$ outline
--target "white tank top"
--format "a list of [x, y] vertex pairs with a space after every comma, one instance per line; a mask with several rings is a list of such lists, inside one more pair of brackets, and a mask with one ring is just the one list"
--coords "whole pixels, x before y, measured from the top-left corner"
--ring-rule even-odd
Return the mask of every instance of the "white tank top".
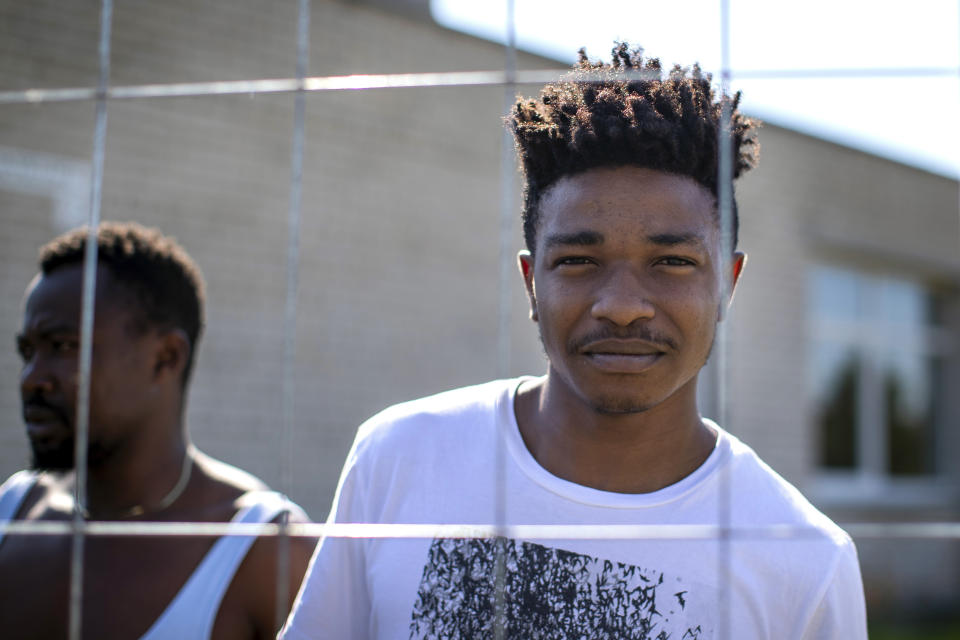
[[[228, 535], [218, 539], [170, 603], [140, 640], [209, 640], [220, 604], [237, 570], [256, 537]], [[299, 506], [274, 491], [259, 491], [246, 494], [243, 499], [246, 506], [233, 517], [231, 523], [264, 523], [272, 521], [285, 510], [290, 510], [291, 514], [306, 519], [306, 515]], [[23, 500], [36, 481], [37, 475], [29, 471], [21, 471], [10, 477], [0, 488], [0, 523], [10, 521], [16, 514]], [[5, 534], [0, 531], [0, 544]]]

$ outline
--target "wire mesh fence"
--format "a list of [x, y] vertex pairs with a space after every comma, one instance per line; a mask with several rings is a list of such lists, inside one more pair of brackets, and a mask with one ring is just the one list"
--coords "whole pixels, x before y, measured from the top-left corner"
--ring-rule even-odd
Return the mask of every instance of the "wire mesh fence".
[[[178, 235], [205, 269], [209, 282], [209, 345], [202, 352], [188, 417], [197, 443], [249, 468], [323, 518], [355, 424], [380, 407], [437, 389], [543, 367], [536, 339], [524, 317], [525, 301], [510, 272], [520, 237], [511, 142], [503, 136], [500, 118], [517, 92], [528, 93], [565, 73], [562, 65], [517, 51], [511, 37], [505, 50], [377, 10], [348, 4], [303, 1], [267, 12], [254, 3], [204, 10], [196, 22], [244, 29], [244, 38], [185, 33], [179, 53], [162, 45], [195, 8], [188, 1], [160, 11], [102, 0], [96, 30], [87, 12], [40, 3], [34, 10], [8, 9], [20, 29], [39, 29], [56, 14], [65, 22], [22, 57], [33, 63], [0, 89], [0, 119], [9, 123], [1, 169], [11, 175], [35, 161], [38, 171], [17, 174], [9, 205], [44, 213], [5, 219], [7, 245], [38, 245], [62, 229], [84, 222], [94, 229], [102, 217], [141, 219]], [[941, 459], [957, 445], [949, 431], [960, 415], [946, 392], [957, 377], [956, 338], [959, 237], [956, 181], [896, 169], [843, 150], [823, 148], [773, 127], [774, 171], [796, 176], [783, 151], [795, 142], [808, 165], [829, 154], [835, 163], [861, 163], [838, 189], [868, 190], [885, 175], [916, 195], [893, 204], [898, 207], [926, 205], [937, 214], [934, 245], [917, 278], [936, 283], [944, 356], [926, 393], [936, 398], [937, 439], [928, 464], [897, 486], [900, 504], [920, 503], [925, 509], [851, 508], [868, 474], [837, 482], [833, 468], [813, 479], [846, 496], [835, 510], [855, 516], [843, 525], [857, 541], [936, 540], [960, 564], [955, 494], [935, 495], [927, 476], [950, 485], [953, 475]], [[732, 540], [802, 538], [809, 532], [797, 527], [734, 528], [729, 523], [729, 499], [720, 503], [717, 526], [521, 525], [500, 520], [486, 524], [273, 524], [94, 522], [81, 517], [85, 502], [87, 417], [83, 395], [89, 390], [95, 252], [87, 253], [78, 412], [76, 514], [71, 522], [0, 522], [7, 535], [73, 535], [70, 638], [81, 637], [84, 542], [88, 536], [287, 536], [509, 538], [537, 540], [605, 539]], [[755, 358], [738, 363], [749, 342], [740, 328], [759, 302], [750, 297], [718, 340], [704, 394], [715, 418], [749, 438], [766, 426], [744, 418], [771, 412], [765, 404], [739, 408], [750, 396], [735, 380], [777, 370]], [[912, 247], [885, 248], [873, 230], [844, 235], [842, 220], [802, 236], [802, 244], [821, 243], [806, 256], [783, 243], [803, 222], [774, 216], [748, 239], [772, 244], [793, 265], [852, 252], [873, 274], [889, 254], [902, 264]], [[784, 463], [788, 477], [805, 478], [818, 466], [813, 409], [801, 407], [796, 417], [777, 419], [759, 447]], [[960, 67], [850, 70], [775, 69], [737, 73], [725, 55], [719, 84], [726, 89], [733, 78], [958, 76]], [[793, 207], [803, 196], [775, 194], [782, 181], [749, 183], [741, 193], [741, 211], [756, 205]], [[55, 63], [47, 78], [42, 52], [50, 47], [87, 47], [85, 60]], [[27, 283], [35, 265], [25, 249], [10, 277], [13, 291]], [[954, 603], [960, 593], [959, 571], [947, 567], [935, 584], [952, 586]], [[499, 458], [488, 479], [501, 497], [506, 493]], [[732, 193], [720, 192], [721, 218], [729, 221]], [[783, 329], [801, 335], [807, 331], [804, 315]], [[2, 405], [11, 413], [17, 403], [10, 388]], [[770, 309], [754, 314], [761, 322], [777, 322]], [[803, 276], [786, 284], [796, 290], [808, 286]], [[890, 223], [887, 236], [898, 237], [904, 227]], [[721, 175], [730, 170], [731, 158], [721, 156]], [[805, 397], [789, 380], [785, 394]], [[842, 208], [826, 196], [816, 206]], [[803, 342], [770, 358], [797, 353]], [[8, 49], [9, 68], [21, 61]], [[941, 215], [951, 196], [952, 216]], [[730, 25], [721, 25], [725, 47]], [[8, 327], [20, 324], [8, 311]]]

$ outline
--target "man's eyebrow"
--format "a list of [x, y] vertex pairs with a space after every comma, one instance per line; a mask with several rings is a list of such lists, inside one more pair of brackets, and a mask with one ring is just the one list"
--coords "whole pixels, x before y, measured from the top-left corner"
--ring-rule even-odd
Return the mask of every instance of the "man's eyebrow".
[[78, 327], [68, 324], [58, 324], [56, 325], [42, 326], [36, 329], [29, 329], [26, 331], [17, 333], [16, 338], [18, 341], [22, 339], [28, 339], [28, 335], [40, 340], [49, 339], [51, 335], [66, 334], [75, 334], [79, 333]]
[[699, 234], [693, 233], [663, 233], [647, 236], [647, 241], [662, 246], [673, 246], [686, 244], [690, 245], [703, 246], [706, 244], [704, 240]]
[[585, 231], [569, 233], [559, 233], [548, 236], [545, 240], [545, 246], [549, 248], [557, 246], [585, 246], [598, 245], [604, 243], [604, 238], [603, 234], [595, 231]]

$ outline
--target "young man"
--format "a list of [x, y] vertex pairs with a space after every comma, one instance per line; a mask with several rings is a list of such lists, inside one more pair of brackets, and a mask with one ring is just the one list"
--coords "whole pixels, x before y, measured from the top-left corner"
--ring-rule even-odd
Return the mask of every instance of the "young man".
[[[187, 386], [203, 324], [203, 283], [197, 266], [172, 239], [135, 224], [103, 224], [99, 229], [92, 367], [90, 386], [88, 490], [83, 514], [88, 520], [181, 522], [272, 522], [288, 514], [293, 521], [307, 520], [299, 508], [245, 472], [203, 454], [190, 444], [183, 418]], [[277, 540], [248, 537], [91, 537], [85, 540], [81, 634], [85, 638], [203, 639], [274, 638], [278, 613], [276, 609]], [[40, 272], [29, 285], [17, 346], [23, 362], [20, 381], [24, 419], [33, 454], [32, 470], [17, 473], [0, 487], [0, 521], [70, 521], [74, 513], [74, 459], [83, 258], [87, 231], [81, 228], [56, 239], [41, 249]], [[0, 618], [5, 638], [67, 638], [71, 542], [69, 535], [0, 535]], [[314, 545], [294, 538], [289, 546], [289, 589], [295, 593]]]
[[[314, 638], [706, 639], [849, 639], [866, 637], [863, 593], [855, 549], [849, 537], [757, 458], [751, 449], [697, 412], [696, 384], [746, 256], [735, 251], [735, 225], [724, 243], [718, 203], [718, 150], [724, 96], [715, 101], [708, 76], [677, 69], [661, 80], [659, 63], [619, 45], [611, 66], [590, 63], [582, 52], [578, 71], [602, 75], [599, 83], [574, 77], [544, 89], [539, 100], [519, 102], [511, 117], [525, 176], [524, 228], [527, 247], [518, 260], [548, 361], [546, 376], [492, 382], [391, 407], [362, 426], [345, 466], [331, 517], [335, 522], [626, 525], [730, 525], [732, 534], [713, 538], [604, 539], [600, 529], [594, 539], [325, 539], [319, 546], [283, 636], [287, 640]], [[730, 130], [734, 178], [753, 164], [752, 123], [737, 112], [734, 98]], [[784, 525], [799, 536], [771, 536], [771, 528]]]

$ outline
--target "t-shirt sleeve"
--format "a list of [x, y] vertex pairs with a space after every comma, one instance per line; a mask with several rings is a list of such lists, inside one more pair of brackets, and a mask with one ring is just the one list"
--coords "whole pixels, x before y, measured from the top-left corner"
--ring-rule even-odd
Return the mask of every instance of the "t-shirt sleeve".
[[[364, 555], [366, 540], [361, 538], [326, 537], [317, 545], [290, 615], [279, 636], [283, 640], [307, 640], [322, 639], [365, 640], [368, 636], [368, 626], [370, 618]], [[345, 465], [328, 522], [348, 523], [366, 521], [363, 499], [364, 495], [360, 470], [357, 465], [356, 444]]]
[[836, 566], [819, 602], [802, 636], [803, 640], [867, 640], [866, 612], [862, 580], [856, 550], [852, 541], [848, 540], [841, 548]]

